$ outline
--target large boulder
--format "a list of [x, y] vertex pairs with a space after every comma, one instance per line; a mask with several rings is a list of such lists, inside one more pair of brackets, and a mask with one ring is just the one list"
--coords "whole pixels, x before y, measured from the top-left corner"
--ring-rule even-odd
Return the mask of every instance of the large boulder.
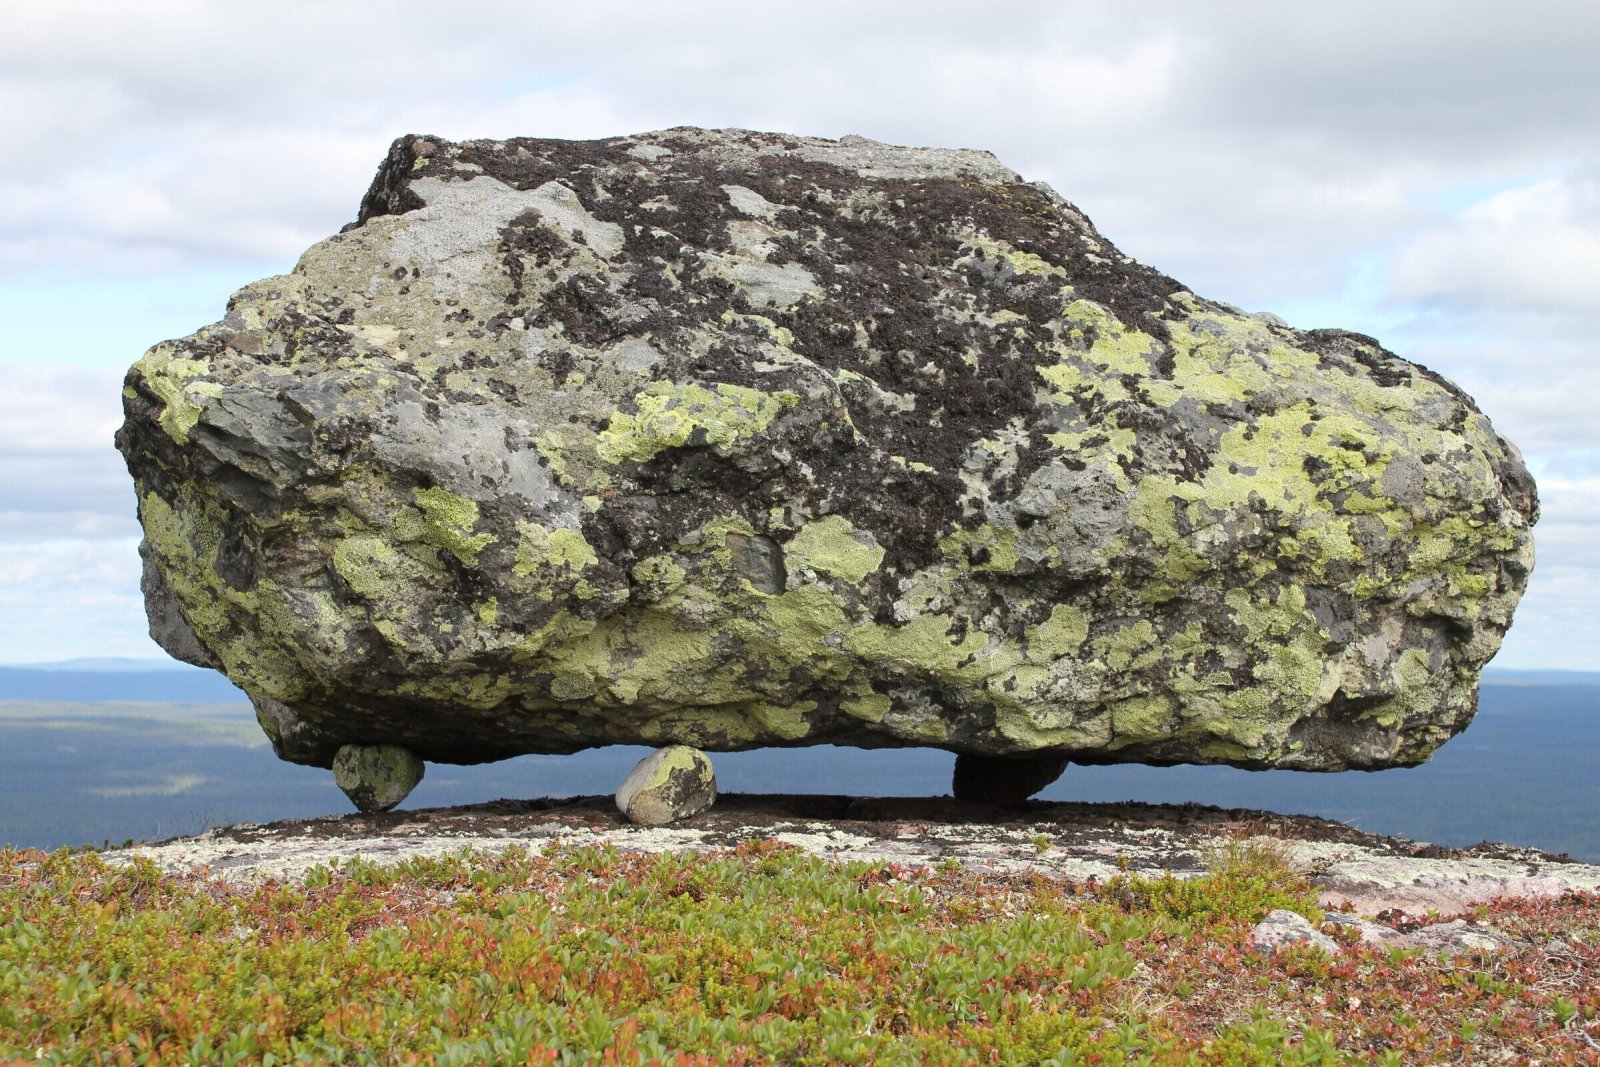
[[725, 750], [780, 745], [936, 746], [968, 755], [969, 782], [994, 780], [997, 759], [1211, 763], [1324, 770], [1419, 763], [1473, 717], [1479, 668], [1495, 653], [1531, 569], [1536, 492], [1516, 453], [1458, 387], [1355, 333], [1298, 330], [1203, 298], [1117, 252], [1073, 205], [983, 154], [733, 131], [675, 130], [594, 142], [397, 140], [350, 227], [308, 249], [293, 272], [244, 287], [221, 322], [152, 349], [127, 374], [121, 447], [137, 485], [154, 634], [176, 656], [218, 667], [249, 693], [280, 756], [326, 767], [343, 745], [399, 745], [430, 761], [471, 762], [625, 742]]

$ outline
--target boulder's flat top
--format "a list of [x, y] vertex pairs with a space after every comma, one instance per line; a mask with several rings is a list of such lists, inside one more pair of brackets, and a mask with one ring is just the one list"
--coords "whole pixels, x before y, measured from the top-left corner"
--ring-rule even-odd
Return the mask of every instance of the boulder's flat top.
[[1110, 879], [1119, 873], [1192, 875], [1204, 870], [1207, 851], [1226, 838], [1263, 835], [1282, 840], [1314, 875], [1326, 907], [1349, 905], [1369, 916], [1389, 909], [1450, 914], [1497, 897], [1559, 895], [1568, 890], [1600, 890], [1600, 866], [1491, 843], [1455, 850], [1361, 832], [1345, 824], [1317, 818], [1191, 805], [1036, 803], [1012, 812], [949, 799], [725, 794], [710, 811], [669, 827], [638, 827], [625, 822], [608, 797], [519, 801], [215, 828], [199, 836], [135, 847], [112, 856], [145, 856], [170, 871], [204, 866], [228, 880], [297, 879], [313, 866], [360, 858], [382, 863], [473, 848], [491, 850], [608, 844], [626, 852], [724, 848], [751, 837], [772, 838], [834, 859], [930, 866], [951, 860], [996, 873], [1037, 872], [1080, 881]]

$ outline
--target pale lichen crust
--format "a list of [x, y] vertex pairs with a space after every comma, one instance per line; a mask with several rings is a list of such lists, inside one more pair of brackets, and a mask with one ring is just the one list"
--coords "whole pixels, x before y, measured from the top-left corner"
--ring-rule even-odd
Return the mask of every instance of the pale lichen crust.
[[1297, 331], [1207, 300], [1123, 256], [1047, 186], [1024, 183], [990, 156], [730, 131], [677, 130], [593, 142], [397, 140], [350, 228], [308, 249], [293, 273], [246, 286], [219, 323], [152, 349], [128, 374], [120, 444], [138, 486], [152, 620], [173, 653], [219, 666], [254, 697], [263, 726], [285, 759], [327, 765], [342, 744], [397, 744], [429, 760], [465, 762], [626, 742], [717, 750], [799, 744], [931, 745], [981, 756], [1061, 755], [1076, 761], [1214, 762], [1324, 770], [1417, 763], [1472, 718], [1479, 670], [1497, 648], [1531, 569], [1536, 492], [1519, 458], [1460, 389], [1354, 333]]

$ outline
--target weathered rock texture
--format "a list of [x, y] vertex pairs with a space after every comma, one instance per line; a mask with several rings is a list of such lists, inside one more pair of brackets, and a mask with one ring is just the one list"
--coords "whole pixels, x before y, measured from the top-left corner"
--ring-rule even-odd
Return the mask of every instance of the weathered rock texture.
[[402, 802], [425, 776], [425, 766], [417, 756], [404, 747], [385, 744], [381, 745], [345, 745], [338, 750], [332, 762], [335, 782], [361, 812], [387, 811]]
[[705, 753], [689, 746], [671, 744], [642, 759], [627, 776], [615, 795], [616, 806], [632, 823], [649, 826], [662, 826], [688, 818], [709, 808], [715, 801], [717, 793], [713, 766]]
[[153, 632], [175, 655], [220, 668], [251, 694], [280, 756], [326, 766], [342, 744], [400, 744], [429, 760], [469, 762], [627, 741], [721, 749], [800, 744], [931, 745], [981, 756], [1067, 756], [1077, 761], [1215, 762], [1325, 770], [1417, 763], [1472, 718], [1478, 670], [1496, 650], [1531, 567], [1535, 489], [1516, 454], [1456, 386], [1353, 333], [1296, 330], [1198, 297], [1113, 249], [1072, 205], [979, 152], [918, 150], [733, 131], [677, 130], [601, 141], [395, 142], [351, 228], [310, 248], [293, 272], [241, 289], [222, 322], [150, 350], [128, 374], [122, 448], [138, 485]]

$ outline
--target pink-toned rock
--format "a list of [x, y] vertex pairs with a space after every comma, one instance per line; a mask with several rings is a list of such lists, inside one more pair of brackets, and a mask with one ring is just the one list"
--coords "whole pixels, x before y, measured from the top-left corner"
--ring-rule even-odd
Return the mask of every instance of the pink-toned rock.
[[1303, 915], [1283, 909], [1271, 911], [1249, 934], [1248, 943], [1251, 948], [1270, 956], [1286, 948], [1306, 946], [1314, 946], [1334, 956], [1340, 952], [1338, 944], [1330, 937], [1320, 932]]

